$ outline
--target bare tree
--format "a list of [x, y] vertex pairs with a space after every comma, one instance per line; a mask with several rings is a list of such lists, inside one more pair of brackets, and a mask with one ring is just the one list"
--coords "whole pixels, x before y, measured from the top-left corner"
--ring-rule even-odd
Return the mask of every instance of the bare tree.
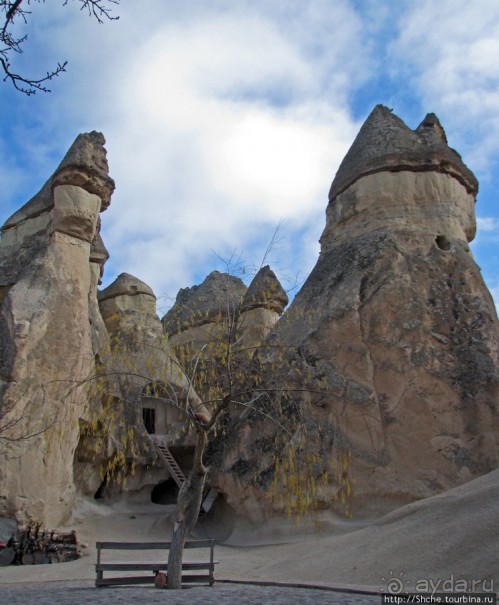
[[[155, 353], [151, 344], [135, 342], [137, 332], [115, 333], [116, 340], [102, 374], [89, 380], [99, 388], [104, 399], [107, 391], [136, 393], [148, 388], [148, 397], [153, 397], [178, 410], [195, 434], [195, 449], [192, 467], [178, 494], [168, 565], [167, 585], [168, 589], [180, 589], [182, 585], [182, 562], [185, 542], [197, 523], [210, 470], [205, 460], [207, 448], [217, 449], [248, 422], [263, 434], [271, 425], [274, 434], [269, 440], [273, 445], [268, 453], [265, 472], [270, 502], [279, 502], [283, 491], [287, 492], [286, 502], [281, 508], [290, 514], [305, 515], [317, 504], [317, 496], [312, 467], [320, 455], [315, 444], [321, 437], [309, 421], [303, 423], [300, 408], [303, 399], [319, 401], [327, 396], [327, 387], [319, 389], [302, 377], [299, 385], [291, 385], [282, 380], [275, 369], [287, 366], [287, 349], [251, 340], [251, 331], [238, 309], [226, 304], [219, 318], [220, 331], [197, 351], [190, 351], [188, 347], [178, 346], [168, 360], [185, 379], [181, 392], [170, 384], [159, 366], [164, 365], [163, 347]], [[147, 362], [139, 368], [137, 350], [148, 346]], [[113, 471], [117, 468], [115, 459], [108, 462]], [[112, 386], [112, 378], [116, 378], [116, 387]], [[255, 481], [260, 470], [255, 468]], [[122, 415], [117, 416], [118, 424]]]
[[[0, 0], [0, 14], [4, 15], [2, 19], [3, 24], [0, 30], [0, 61], [4, 74], [3, 81], [9, 81], [19, 91], [29, 96], [39, 91], [50, 92], [46, 85], [51, 80], [66, 71], [67, 61], [59, 62], [56, 67], [48, 71], [45, 75], [38, 77], [30, 77], [14, 72], [11, 63], [12, 53], [22, 54], [23, 46], [28, 38], [27, 34], [19, 36], [12, 32], [16, 23], [22, 23], [27, 24], [31, 12], [25, 8], [33, 2], [44, 2], [44, 0]], [[118, 5], [121, 0], [74, 0], [80, 3], [80, 9], [87, 12], [101, 24], [106, 20], [117, 20], [119, 16], [113, 16], [110, 4]], [[62, 5], [66, 7], [70, 0], [64, 0]]]

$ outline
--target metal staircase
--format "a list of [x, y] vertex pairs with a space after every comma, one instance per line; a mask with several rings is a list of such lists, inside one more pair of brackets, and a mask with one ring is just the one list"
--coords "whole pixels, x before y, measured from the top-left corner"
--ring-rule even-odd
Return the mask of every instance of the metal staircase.
[[186, 478], [175, 459], [166, 445], [165, 445], [156, 439], [154, 437], [153, 441], [158, 451], [160, 456], [164, 461], [172, 477], [179, 488], [181, 488], [186, 479]]

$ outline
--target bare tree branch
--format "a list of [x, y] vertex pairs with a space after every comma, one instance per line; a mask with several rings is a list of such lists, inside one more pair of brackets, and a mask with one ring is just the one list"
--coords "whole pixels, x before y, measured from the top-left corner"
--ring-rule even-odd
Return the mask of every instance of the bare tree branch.
[[[28, 96], [33, 95], [37, 92], [51, 92], [45, 84], [66, 71], [67, 61], [57, 63], [55, 68], [46, 72], [43, 77], [30, 77], [15, 72], [11, 65], [11, 53], [23, 54], [23, 44], [28, 40], [28, 34], [17, 37], [8, 29], [14, 27], [16, 20], [21, 19], [26, 25], [28, 21], [28, 16], [32, 13], [23, 7], [28, 6], [33, 2], [40, 2], [45, 0], [0, 0], [0, 14], [4, 14], [3, 24], [0, 30], [0, 63], [4, 74], [3, 82], [10, 81], [15, 89]], [[87, 10], [88, 14], [100, 23], [107, 19], [112, 21], [120, 18], [111, 14], [112, 10], [107, 4], [119, 5], [120, 0], [73, 0], [81, 3], [80, 10]], [[67, 6], [70, 0], [64, 0], [62, 6]]]
[[[80, 10], [87, 10], [90, 17], [94, 17], [101, 25], [104, 21], [104, 19], [113, 20], [118, 20], [120, 16], [112, 16], [111, 14], [112, 10], [104, 5], [102, 5], [102, 0], [79, 0], [81, 4]], [[120, 0], [106, 0], [111, 4], [119, 5]], [[65, 0], [62, 6], [67, 6], [69, 0]]]

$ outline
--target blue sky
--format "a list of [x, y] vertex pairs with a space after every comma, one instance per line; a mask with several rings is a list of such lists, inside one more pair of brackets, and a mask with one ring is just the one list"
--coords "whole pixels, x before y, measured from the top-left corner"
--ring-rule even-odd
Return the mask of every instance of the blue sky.
[[305, 279], [317, 259], [329, 188], [338, 166], [365, 118], [378, 102], [389, 106], [413, 129], [429, 111], [438, 114], [451, 146], [458, 150], [481, 183], [477, 204], [478, 234], [471, 248], [497, 304], [499, 300], [499, 58], [499, 4], [493, 0], [392, 1], [388, 0], [230, 0], [124, 0], [114, 9], [121, 20], [100, 25], [79, 11], [77, 2], [33, 4], [23, 55], [14, 58], [13, 68], [35, 76], [68, 59], [68, 71], [51, 84], [52, 93], [27, 98], [0, 82], [0, 181], [2, 185], [0, 224], [33, 195], [49, 177], [79, 132], [101, 130], [106, 137], [110, 172], [118, 185], [110, 208], [102, 215], [104, 240], [111, 254], [105, 273], [105, 286], [124, 270], [151, 284], [158, 297], [160, 312], [169, 307], [179, 288], [199, 283], [212, 269], [225, 269], [221, 259], [242, 258], [247, 268], [258, 267], [276, 225], [282, 220], [279, 242], [268, 259], [287, 287]]

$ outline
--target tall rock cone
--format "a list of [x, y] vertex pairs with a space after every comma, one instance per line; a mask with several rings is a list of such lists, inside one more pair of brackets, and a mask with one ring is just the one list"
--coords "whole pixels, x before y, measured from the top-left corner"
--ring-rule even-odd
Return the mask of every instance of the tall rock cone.
[[475, 197], [479, 185], [457, 153], [448, 147], [444, 132], [435, 115], [429, 114], [414, 132], [386, 108], [379, 105], [370, 115], [338, 171], [332, 185], [319, 261], [293, 303], [293, 323], [284, 321], [275, 334], [277, 339], [302, 346], [308, 353], [312, 372], [326, 376], [329, 387], [328, 414], [334, 414], [344, 443], [352, 452], [351, 469], [358, 507], [378, 506], [428, 496], [469, 480], [498, 466], [499, 423], [497, 366], [498, 346], [498, 323], [494, 305], [467, 243], [475, 237]]
[[[456, 152], [448, 147], [445, 133], [436, 116], [430, 113], [414, 132], [386, 107], [377, 106], [364, 124], [332, 183], [319, 260], [302, 288], [269, 337], [274, 350], [288, 351], [279, 379], [295, 388], [321, 389], [326, 393], [317, 405], [302, 405], [303, 426], [312, 421], [321, 428], [321, 439], [315, 446], [322, 460], [349, 458], [348, 469], [352, 514], [381, 513], [400, 504], [447, 490], [497, 467], [499, 438], [498, 345], [498, 321], [494, 305], [468, 245], [475, 235], [475, 198], [479, 184]], [[324, 465], [317, 465], [317, 479], [329, 473], [328, 484], [330, 488], [338, 478]], [[334, 488], [318, 496], [320, 506], [331, 507]], [[238, 445], [240, 451], [250, 451], [249, 437]]]
[[108, 175], [104, 135], [95, 131], [79, 135], [57, 169], [40, 191], [1, 227], [0, 259], [0, 516], [23, 522], [33, 519], [51, 527], [66, 520], [72, 512], [76, 490], [73, 472], [73, 455], [79, 439], [80, 421], [88, 413], [88, 402], [83, 382], [95, 373], [95, 361], [107, 346], [108, 337], [97, 303], [97, 287], [108, 254], [99, 233], [99, 213], [109, 205], [115, 182]]
[[260, 345], [277, 322], [288, 302], [288, 296], [273, 271], [268, 265], [261, 268], [257, 273], [250, 284], [242, 300], [241, 306], [240, 329], [245, 335], [245, 344]]

